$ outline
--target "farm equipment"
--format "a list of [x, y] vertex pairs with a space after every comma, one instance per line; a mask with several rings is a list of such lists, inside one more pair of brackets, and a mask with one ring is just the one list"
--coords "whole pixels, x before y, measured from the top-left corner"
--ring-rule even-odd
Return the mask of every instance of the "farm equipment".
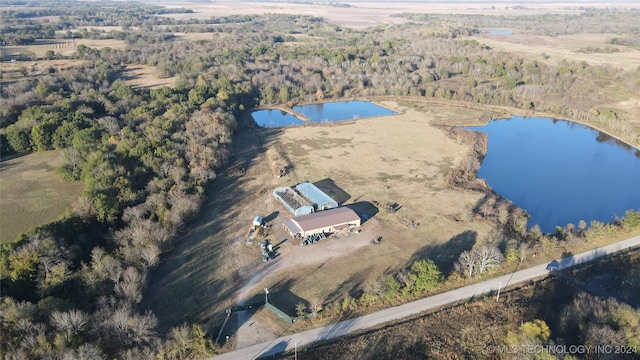
[[309, 235], [303, 240], [302, 240], [300, 245], [303, 246], [310, 245], [319, 241], [320, 240], [326, 239], [326, 235], [322, 232], [321, 233]]

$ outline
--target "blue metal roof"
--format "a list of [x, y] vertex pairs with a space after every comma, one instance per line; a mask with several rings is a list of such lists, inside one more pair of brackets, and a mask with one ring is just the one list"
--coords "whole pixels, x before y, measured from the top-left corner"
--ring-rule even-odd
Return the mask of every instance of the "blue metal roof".
[[318, 210], [323, 210], [330, 209], [338, 207], [337, 202], [317, 187], [309, 182], [304, 182], [296, 185], [296, 190], [312, 203], [313, 203]]

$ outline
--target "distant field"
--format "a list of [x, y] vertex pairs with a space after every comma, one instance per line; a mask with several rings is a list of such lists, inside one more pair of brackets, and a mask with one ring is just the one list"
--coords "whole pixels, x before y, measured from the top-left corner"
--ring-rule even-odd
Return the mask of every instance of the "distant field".
[[[524, 55], [528, 58], [532, 56], [539, 61], [543, 60], [543, 54], [547, 58], [545, 61], [556, 63], [562, 60], [571, 61], [584, 61], [591, 65], [610, 65], [628, 70], [636, 70], [640, 65], [640, 49], [625, 46], [606, 44], [606, 40], [616, 37], [616, 34], [582, 34], [555, 36], [529, 35], [525, 34], [499, 35], [485, 34], [471, 38], [498, 50]], [[608, 53], [588, 51], [587, 48], [614, 49], [618, 51]]]
[[[111, 39], [98, 40], [84, 39], [58, 39], [49, 41], [42, 41], [34, 45], [18, 46], [8, 46], [0, 47], [0, 57], [15, 56], [19, 54], [28, 54], [38, 60], [20, 61], [2, 61], [2, 78], [0, 84], [6, 84], [26, 78], [33, 78], [43, 75], [51, 67], [57, 70], [75, 67], [83, 63], [83, 60], [73, 59], [77, 46], [82, 45], [97, 49], [109, 48], [116, 49], [123, 49], [127, 46], [124, 41]], [[177, 77], [165, 78], [158, 78], [155, 67], [146, 65], [129, 65], [121, 72], [121, 77], [125, 82], [134, 87], [155, 88], [174, 85]], [[210, 39], [215, 35], [211, 33], [175, 33], [175, 41], [192, 41]], [[50, 50], [54, 51], [56, 57], [62, 57], [61, 59], [45, 60], [45, 53]], [[85, 27], [89, 29], [93, 28], [107, 31], [122, 29], [118, 27], [108, 27]]]
[[94, 40], [92, 39], [53, 39], [51, 40], [41, 40], [32, 45], [13, 46], [15, 45], [0, 47], [0, 54], [3, 58], [6, 56], [10, 56], [26, 52], [29, 52], [34, 54], [37, 59], [44, 58], [46, 51], [51, 50], [63, 57], [69, 57], [74, 55], [78, 45], [83, 45], [91, 48], [100, 49], [108, 47], [114, 49], [123, 49], [126, 45], [123, 40], [107, 39]]
[[62, 164], [62, 160], [59, 151], [48, 151], [35, 153], [23, 156], [11, 157], [0, 161], [0, 242], [13, 242], [19, 234], [35, 226], [55, 220], [81, 195], [84, 187], [81, 182], [66, 182], [55, 174], [56, 167]]
[[174, 2], [161, 3], [163, 5], [186, 7], [195, 11], [191, 14], [169, 14], [164, 16], [182, 19], [193, 18], [205, 19], [215, 16], [224, 16], [240, 14], [263, 14], [267, 13], [298, 14], [322, 17], [328, 21], [345, 27], [362, 28], [387, 24], [398, 24], [405, 23], [407, 19], [391, 16], [395, 14], [406, 13], [472, 14], [495, 15], [530, 15], [550, 13], [563, 14], [574, 14], [582, 11], [578, 7], [601, 8], [619, 7], [634, 8], [640, 8], [640, 4], [634, 3], [619, 3], [585, 2], [541, 3], [532, 1], [528, 2], [501, 2], [496, 4], [481, 2], [362, 2], [348, 3], [349, 7], [332, 6], [327, 2], [320, 4], [283, 3], [275, 2], [241, 2], [225, 0], [208, 3]]

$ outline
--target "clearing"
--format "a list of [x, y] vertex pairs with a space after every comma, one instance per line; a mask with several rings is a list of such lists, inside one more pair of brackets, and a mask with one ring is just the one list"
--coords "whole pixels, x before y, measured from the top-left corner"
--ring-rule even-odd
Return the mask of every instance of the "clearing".
[[[501, 2], [495, 5], [481, 2], [414, 2], [410, 1], [378, 2], [372, 1], [354, 2], [347, 4], [326, 2], [320, 3], [241, 2], [225, 0], [210, 3], [172, 2], [162, 4], [166, 6], [183, 7], [191, 9], [195, 12], [188, 14], [168, 14], [163, 16], [179, 19], [208, 19], [214, 16], [245, 15], [273, 13], [322, 17], [331, 23], [352, 28], [364, 28], [389, 24], [401, 24], [408, 21], [403, 18], [393, 16], [398, 14], [407, 13], [459, 14], [506, 16], [532, 15], [552, 13], [557, 14], [571, 14], [582, 13], [584, 8], [610, 8], [611, 4], [599, 2], [561, 3], [543, 3], [532, 1], [526, 2]], [[626, 8], [640, 8], [637, 4], [625, 3]]]
[[[523, 34], [500, 35], [492, 34], [483, 34], [467, 39], [473, 39], [498, 50], [522, 55], [529, 59], [536, 59], [556, 63], [565, 60], [571, 62], [575, 61], [579, 62], [584, 61], [591, 65], [609, 65], [627, 70], [636, 70], [640, 64], [640, 49], [619, 45], [606, 44], [606, 41], [620, 35], [612, 34], [580, 34], [556, 36], [550, 36]], [[589, 51], [589, 49], [609, 49], [613, 52], [599, 52]]]
[[[175, 326], [185, 321], [207, 323], [209, 330], [221, 326], [225, 309], [240, 303], [251, 303], [263, 299], [265, 286], [269, 289], [269, 300], [291, 315], [295, 315], [295, 304], [317, 302], [324, 304], [358, 292], [367, 281], [407, 266], [417, 259], [431, 257], [447, 275], [460, 252], [481, 243], [492, 226], [472, 218], [471, 211], [483, 194], [449, 187], [443, 181], [444, 177], [467, 153], [469, 147], [453, 140], [431, 123], [446, 124], [474, 121], [486, 114], [482, 111], [434, 104], [421, 111], [392, 102], [382, 102], [384, 106], [400, 111], [398, 115], [364, 119], [344, 123], [281, 129], [257, 129], [250, 116], [241, 120], [241, 128], [234, 139], [235, 161], [212, 184], [199, 218], [157, 269], [144, 303], [157, 314], [163, 327]], [[293, 216], [271, 195], [276, 186], [293, 185], [309, 180], [328, 191], [339, 203], [353, 207], [363, 219], [362, 233], [337, 236], [303, 248], [286, 233], [281, 224]], [[256, 320], [242, 313], [240, 318], [233, 319], [244, 330], [236, 334], [235, 343], [247, 345], [259, 338], [250, 332], [260, 327], [246, 325]], [[250, 245], [245, 238], [253, 218], [259, 214], [269, 220], [265, 233]], [[261, 263], [259, 243], [266, 238], [276, 245], [279, 256], [269, 263]], [[288, 174], [280, 179], [276, 175], [277, 164], [288, 168]], [[387, 205], [396, 203], [398, 211], [386, 211]], [[382, 236], [381, 244], [373, 241]], [[281, 329], [273, 329], [276, 336]]]
[[81, 181], [69, 182], [65, 181], [55, 173], [55, 169], [63, 163], [60, 151], [53, 151], [39, 152], [21, 156], [13, 156], [2, 159], [0, 165], [0, 242], [5, 243], [14, 241], [19, 234], [26, 231], [35, 226], [47, 223], [58, 219], [67, 208], [82, 194], [84, 187]]

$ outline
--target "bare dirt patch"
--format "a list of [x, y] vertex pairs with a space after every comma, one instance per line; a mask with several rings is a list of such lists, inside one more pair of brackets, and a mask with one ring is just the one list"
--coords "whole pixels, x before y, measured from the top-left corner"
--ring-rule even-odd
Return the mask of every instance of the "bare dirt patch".
[[2, 159], [0, 163], [0, 242], [13, 242], [19, 234], [26, 231], [35, 226], [55, 220], [81, 195], [84, 187], [82, 182], [66, 182], [55, 174], [55, 169], [63, 163], [59, 151], [49, 151]]

